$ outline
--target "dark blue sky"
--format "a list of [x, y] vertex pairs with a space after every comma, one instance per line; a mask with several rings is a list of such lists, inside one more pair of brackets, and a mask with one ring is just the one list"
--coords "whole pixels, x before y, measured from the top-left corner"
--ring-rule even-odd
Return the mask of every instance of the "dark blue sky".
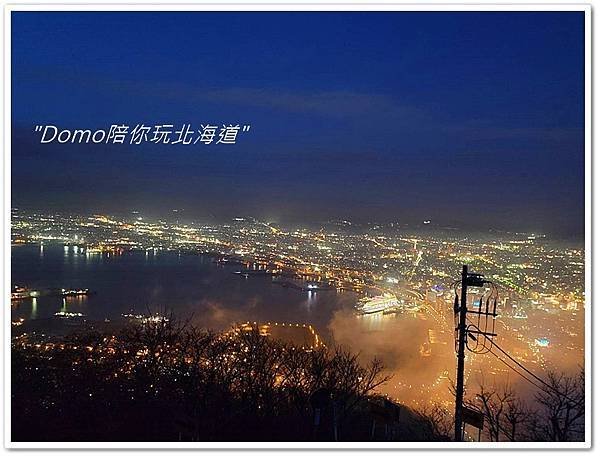
[[[339, 218], [358, 220], [417, 222], [424, 219], [463, 227], [538, 230], [560, 236], [582, 236], [584, 223], [584, 13], [36, 13], [12, 12], [12, 102], [13, 106], [12, 197], [14, 206], [99, 211], [128, 211], [134, 209], [158, 214], [178, 207], [191, 216], [225, 218], [244, 213], [276, 220], [310, 221]], [[183, 123], [247, 123], [253, 126], [234, 146], [168, 146], [42, 145], [33, 130], [36, 124], [54, 124], [64, 128], [107, 128], [113, 123]]]

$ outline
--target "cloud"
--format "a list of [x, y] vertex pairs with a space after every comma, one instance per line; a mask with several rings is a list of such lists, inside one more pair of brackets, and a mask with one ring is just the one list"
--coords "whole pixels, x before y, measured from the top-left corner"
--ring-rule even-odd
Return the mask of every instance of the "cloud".
[[197, 96], [208, 100], [292, 112], [313, 114], [336, 117], [370, 115], [375, 114], [382, 115], [389, 114], [395, 117], [415, 115], [419, 111], [414, 108], [398, 104], [390, 97], [380, 94], [374, 94], [349, 91], [333, 91], [299, 92], [271, 89], [235, 88], [227, 89], [215, 89], [206, 91], [194, 92]]
[[52, 68], [39, 67], [36, 72], [32, 70], [24, 73], [23, 80], [30, 84], [41, 82], [50, 87], [60, 85], [77, 86], [98, 93], [122, 93], [134, 103], [137, 97], [140, 101], [158, 98], [186, 103], [193, 102], [205, 102], [274, 110], [282, 112], [301, 113], [332, 117], [385, 116], [394, 119], [403, 118], [407, 120], [421, 117], [425, 114], [420, 108], [399, 102], [395, 98], [382, 93], [365, 92], [350, 90], [327, 89], [312, 91], [258, 87], [224, 87], [192, 84], [173, 81], [165, 82], [111, 78], [79, 70], [76, 74], [62, 68]]
[[344, 90], [326, 88], [312, 91], [263, 87], [226, 87], [192, 84], [173, 81], [166, 82], [112, 78], [81, 70], [74, 74], [70, 69], [52, 66], [35, 68], [22, 72], [22, 80], [29, 84], [42, 82], [49, 87], [60, 85], [77, 86], [96, 93], [126, 95], [129, 102], [160, 99], [178, 103], [209, 104], [270, 110], [282, 113], [304, 114], [337, 119], [351, 120], [372, 126], [376, 125], [385, 130], [402, 131], [407, 135], [419, 132], [430, 135], [465, 139], [469, 141], [486, 141], [517, 140], [550, 143], [569, 143], [583, 139], [584, 126], [549, 127], [504, 121], [500, 122], [488, 119], [466, 118], [458, 122], [440, 118], [432, 108], [410, 104], [384, 93]]
[[[375, 357], [381, 360], [393, 377], [387, 384], [382, 387], [381, 391], [401, 401], [411, 402], [415, 400], [415, 388], [422, 384], [433, 385], [443, 371], [453, 368], [453, 346], [441, 346], [442, 353], [425, 357], [421, 353], [422, 347], [427, 340], [429, 326], [426, 320], [417, 319], [407, 315], [380, 315], [358, 316], [350, 308], [335, 312], [329, 326], [336, 343], [353, 352], [360, 353], [360, 358], [363, 363], [367, 363]], [[442, 395], [447, 395], [449, 382], [440, 384], [439, 391]]]

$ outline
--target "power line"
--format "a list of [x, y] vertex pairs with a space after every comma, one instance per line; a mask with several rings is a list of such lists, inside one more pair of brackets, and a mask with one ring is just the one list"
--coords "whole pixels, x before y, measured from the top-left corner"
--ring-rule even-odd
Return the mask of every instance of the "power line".
[[[576, 404], [577, 402], [572, 399], [549, 384], [526, 367], [507, 352], [502, 348], [488, 336], [484, 334], [483, 336], [490, 341], [491, 344], [498, 349], [507, 357], [513, 362], [538, 381], [548, 389], [557, 395], [565, 398], [569, 401]], [[496, 353], [489, 351], [491, 353], [495, 356], [502, 362], [514, 371], [533, 385], [539, 389], [547, 392], [547, 390], [525, 377], [522, 373], [518, 372], [515, 368], [511, 366], [504, 360], [499, 357]], [[467, 318], [471, 324], [478, 328], [471, 320]]]
[[[517, 374], [534, 386], [541, 390], [545, 390], [544, 389], [522, 373], [520, 372], [514, 367], [509, 364], [497, 354], [491, 350], [487, 351], [493, 355], [501, 362]], [[506, 355], [513, 361], [518, 365], [523, 368], [529, 373], [529, 371], [509, 355], [503, 350], [486, 335], [483, 336], [487, 339], [500, 349]], [[471, 320], [467, 318], [471, 324], [478, 328]], [[533, 376], [537, 379], [537, 376]]]
[[541, 378], [531, 371], [517, 360], [513, 357], [496, 343], [493, 341], [491, 341], [492, 345], [498, 349], [507, 357], [525, 371], [530, 375], [541, 383], [545, 386], [550, 389], [555, 390], [555, 388], [547, 383]]
[[537, 388], [541, 390], [545, 390], [544, 389], [529, 378], [520, 372], [499, 356], [499, 355], [492, 351], [488, 352], [493, 355], [501, 362], [520, 376], [525, 380]]
[[[574, 401], [531, 371], [491, 339], [495, 334], [496, 309], [498, 294], [497, 286], [493, 282], [485, 280], [481, 274], [469, 273], [467, 265], [463, 265], [461, 279], [453, 284], [455, 293], [454, 309], [455, 325], [455, 338], [457, 357], [457, 374], [456, 383], [454, 433], [456, 442], [462, 440], [464, 381], [465, 348], [476, 354], [490, 352], [510, 369], [541, 391], [567, 400], [575, 406], [580, 401]], [[466, 314], [470, 312], [467, 308], [467, 291], [469, 287], [480, 288], [489, 286], [483, 294], [489, 293], [485, 303], [485, 311], [482, 310], [484, 295], [479, 299], [477, 313], [478, 317], [476, 325]], [[568, 377], [563, 384], [564, 377], [550, 379], [559, 387], [564, 384], [565, 390], [569, 390], [571, 383]], [[520, 372], [516, 367], [511, 365], [498, 354], [491, 349], [496, 347], [505, 357], [511, 361], [525, 373]], [[472, 349], [468, 343], [470, 337], [477, 345]], [[485, 318], [483, 332], [480, 327], [482, 315]], [[488, 321], [492, 317], [492, 329], [488, 332]], [[493, 309], [490, 313], [489, 304], [491, 298]], [[458, 293], [460, 283], [460, 302]]]

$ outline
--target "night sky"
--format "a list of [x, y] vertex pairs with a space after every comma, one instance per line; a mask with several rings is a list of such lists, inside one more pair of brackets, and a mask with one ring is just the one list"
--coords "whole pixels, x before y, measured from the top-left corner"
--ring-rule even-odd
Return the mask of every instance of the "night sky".
[[[423, 220], [475, 230], [491, 228], [545, 232], [558, 237], [582, 237], [584, 222], [584, 13], [18, 13], [12, 13], [12, 203], [16, 207], [73, 211], [138, 212], [160, 215], [177, 208], [190, 218], [221, 220], [240, 215], [252, 215], [274, 221], [312, 222], [338, 218], [362, 221], [419, 223]], [[240, 135], [236, 145], [41, 145], [34, 125], [51, 124], [70, 129], [107, 129], [114, 123], [137, 124], [184, 123], [251, 124], [251, 131]]]

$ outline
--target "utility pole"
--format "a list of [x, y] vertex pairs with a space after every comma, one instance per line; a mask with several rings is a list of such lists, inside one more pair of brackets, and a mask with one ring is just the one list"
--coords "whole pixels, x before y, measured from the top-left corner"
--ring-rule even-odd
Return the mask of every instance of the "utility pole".
[[[497, 287], [493, 282], [485, 280], [481, 274], [469, 273], [467, 265], [463, 265], [461, 280], [456, 282], [455, 286], [461, 285], [460, 303], [456, 294], [455, 297], [454, 311], [456, 326], [455, 330], [456, 335], [457, 368], [455, 410], [455, 441], [462, 441], [463, 435], [463, 423], [479, 423], [479, 420], [475, 421], [472, 417], [466, 418], [463, 413], [465, 348], [476, 354], [483, 354], [489, 352], [491, 348], [490, 343], [496, 335], [494, 331], [498, 296]], [[477, 311], [467, 309], [467, 295], [469, 287], [486, 288], [477, 302]], [[467, 313], [475, 315], [476, 323], [471, 323], [467, 326]], [[467, 337], [472, 340], [470, 343]]]
[[463, 425], [462, 415], [464, 388], [464, 369], [466, 329], [467, 297], [468, 266], [463, 264], [461, 282], [461, 289], [460, 306], [458, 311], [459, 315], [458, 330], [457, 371], [455, 410], [455, 441], [462, 441], [462, 423]]

